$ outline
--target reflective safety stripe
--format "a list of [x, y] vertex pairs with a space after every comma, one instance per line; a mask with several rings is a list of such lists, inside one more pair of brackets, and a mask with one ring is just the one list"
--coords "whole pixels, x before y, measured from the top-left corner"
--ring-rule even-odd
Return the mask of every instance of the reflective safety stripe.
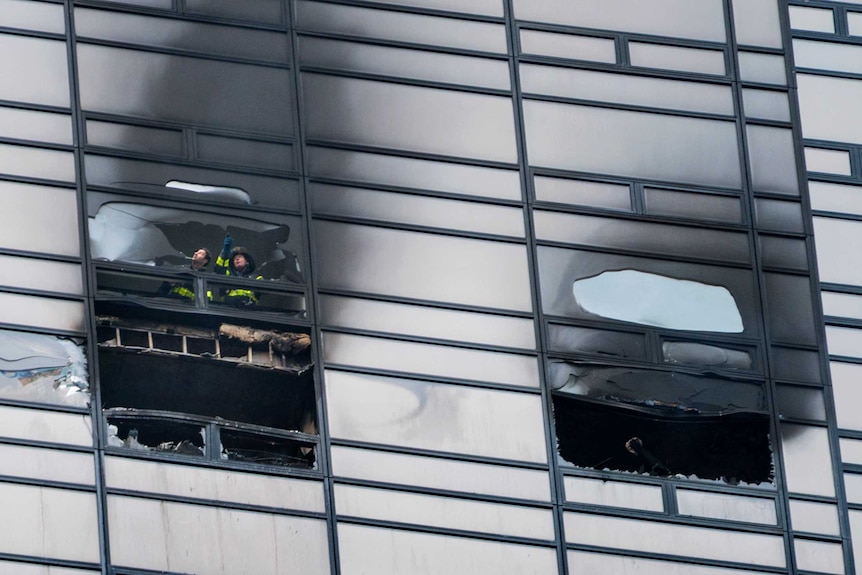
[[171, 294], [187, 298], [194, 300], [195, 295], [194, 291], [187, 288], [181, 285], [178, 285], [173, 287], [170, 291]]
[[252, 290], [244, 289], [232, 289], [225, 294], [225, 298], [229, 298], [233, 297], [238, 298], [246, 298], [255, 303], [259, 302], [256, 295]]

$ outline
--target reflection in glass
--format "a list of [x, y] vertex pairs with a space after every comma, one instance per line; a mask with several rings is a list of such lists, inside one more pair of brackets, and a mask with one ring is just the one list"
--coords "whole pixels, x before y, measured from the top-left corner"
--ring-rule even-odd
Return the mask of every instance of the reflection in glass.
[[90, 404], [87, 363], [81, 341], [47, 335], [0, 330], [0, 398], [84, 407]]
[[[757, 227], [762, 230], [768, 230], [803, 233], [804, 227], [802, 213], [800, 204], [795, 202], [755, 198], [755, 211]], [[811, 182], [809, 186], [814, 186], [817, 182]]]
[[817, 345], [817, 330], [815, 326], [813, 307], [813, 298], [809, 277], [772, 273], [766, 273], [764, 282], [769, 312], [767, 318], [771, 331], [771, 335], [774, 341], [810, 345]]
[[799, 186], [793, 137], [792, 131], [787, 129], [753, 125], [746, 125], [749, 158], [751, 163], [752, 183], [754, 190], [799, 196]]
[[771, 349], [773, 374], [775, 378], [791, 381], [810, 383], [818, 383], [822, 382], [820, 356], [818, 352], [814, 351], [786, 348], [773, 345]]
[[782, 85], [786, 85], [786, 76], [785, 61], [783, 56], [740, 51], [738, 52], [740, 79], [746, 81]]
[[774, 267], [804, 271], [808, 271], [808, 254], [806, 240], [785, 238], [776, 236], [760, 235], [759, 240], [761, 248], [761, 262], [764, 267]]
[[646, 212], [653, 215], [661, 215], [702, 220], [714, 220], [735, 223], [742, 223], [742, 212], [740, 198], [736, 196], [729, 196], [692, 192], [659, 189], [653, 188], [644, 188], [644, 195]]
[[450, 194], [518, 200], [522, 199], [518, 171], [429, 160], [309, 146], [306, 167], [313, 176], [406, 187], [432, 191], [441, 191]]
[[555, 178], [536, 175], [534, 179], [534, 188], [537, 201], [545, 201], [573, 205], [582, 205], [615, 210], [632, 211], [632, 203], [630, 186], [626, 184], [620, 184]]
[[2, 128], [4, 137], [68, 145], [72, 145], [72, 130], [71, 117], [66, 114], [53, 113], [5, 107], [0, 107], [0, 124]]
[[790, 503], [791, 520], [795, 531], [840, 536], [840, 531], [837, 507], [833, 504], [828, 504], [792, 499]]
[[862, 112], [858, 104], [862, 95], [862, 80], [858, 79], [844, 78], [800, 73], [796, 75], [803, 134], [805, 138], [848, 143], [862, 143]]
[[557, 572], [557, 558], [553, 547], [519, 544], [468, 537], [382, 528], [340, 522], [338, 526], [338, 542], [339, 554], [342, 564], [351, 566], [344, 574], [403, 575], [407, 573], [414, 575], [474, 575], [478, 573], [492, 573], [499, 575], [545, 574]]
[[333, 69], [423, 80], [503, 90], [510, 90], [509, 70], [506, 61], [460, 55], [382, 46], [304, 36], [299, 36], [300, 62], [302, 66]]
[[[435, 88], [333, 76], [304, 72], [302, 77], [307, 137], [330, 141], [510, 163], [517, 162], [512, 98]], [[333, 4], [315, 3], [322, 5], [337, 6]]]
[[[778, 384], [776, 388], [776, 402], [780, 416], [787, 418], [796, 418], [822, 421], [826, 419], [825, 403], [822, 390], [818, 388], [812, 388], [783, 384]], [[836, 398], [839, 393], [835, 392]]]
[[644, 360], [648, 357], [644, 335], [639, 333], [631, 333], [555, 324], [551, 323], [548, 327], [550, 349], [561, 352], [581, 353], [606, 357], [617, 357]]
[[321, 482], [261, 474], [183, 465], [109, 455], [105, 457], [105, 482], [108, 487], [146, 493], [156, 493], [164, 495], [243, 504], [295, 509], [324, 513], [323, 488]]
[[[17, 35], [0, 34], [0, 77], [4, 78], [0, 86], [0, 99], [53, 106], [68, 107], [70, 103], [69, 99], [68, 66], [65, 42]], [[5, 22], [7, 14], [3, 12]]]
[[594, 277], [578, 280], [573, 283], [573, 295], [578, 305], [587, 312], [611, 319], [678, 330], [711, 331], [726, 333], [739, 333], [743, 331], [742, 319], [734, 299], [726, 287], [707, 285], [687, 280], [682, 280], [634, 270], [606, 271]]

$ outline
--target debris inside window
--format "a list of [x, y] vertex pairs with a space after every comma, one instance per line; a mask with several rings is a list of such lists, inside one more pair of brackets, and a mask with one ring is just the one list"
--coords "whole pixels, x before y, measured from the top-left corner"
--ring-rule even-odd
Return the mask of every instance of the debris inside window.
[[662, 347], [663, 358], [666, 363], [684, 365], [703, 368], [738, 369], [748, 370], [752, 368], [752, 358], [750, 353], [743, 351], [692, 342], [663, 342]]
[[90, 401], [86, 358], [84, 354], [83, 342], [75, 339], [48, 335], [0, 330], [0, 398], [83, 407], [88, 406]]
[[727, 333], [741, 333], [743, 329], [742, 318], [732, 294], [725, 287], [678, 279], [640, 271], [627, 269], [616, 271], [607, 271], [595, 276], [578, 280], [573, 283], [573, 294], [578, 305], [585, 311], [605, 318], [676, 330], [705, 331]]
[[227, 460], [271, 465], [313, 467], [317, 440], [316, 407], [310, 355], [311, 339], [308, 333], [281, 331], [243, 325], [224, 324], [211, 328], [109, 316], [98, 316], [99, 359], [102, 400], [109, 427], [109, 444], [142, 451], [201, 456], [216, 460]]
[[702, 376], [669, 371], [554, 362], [548, 365], [553, 394], [554, 416], [560, 456], [566, 461], [580, 467], [666, 475], [694, 476], [704, 479], [722, 479], [732, 484], [769, 482], [772, 478], [772, 457], [769, 441], [769, 419], [762, 385], [756, 382]]

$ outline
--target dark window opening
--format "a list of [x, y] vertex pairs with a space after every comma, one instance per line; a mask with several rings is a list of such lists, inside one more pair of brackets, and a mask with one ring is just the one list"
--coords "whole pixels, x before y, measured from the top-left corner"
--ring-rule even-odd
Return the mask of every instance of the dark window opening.
[[316, 406], [310, 352], [310, 334], [223, 323], [208, 326], [180, 324], [125, 317], [99, 316], [98, 336], [101, 397], [109, 427], [109, 445], [143, 451], [207, 457], [211, 459], [285, 466], [314, 467], [317, 439]]
[[606, 469], [663, 476], [676, 475], [725, 481], [731, 484], [744, 483], [756, 484], [773, 481], [772, 455], [769, 444], [769, 418], [767, 414], [738, 413], [716, 416], [689, 414], [660, 414], [647, 408], [639, 409], [553, 394], [554, 415], [560, 456], [573, 465], [601, 470]]
[[673, 475], [756, 484], [772, 481], [773, 473], [765, 395], [761, 382], [662, 370], [556, 361], [548, 365], [549, 382], [553, 391], [554, 416], [560, 456], [569, 463], [581, 467], [668, 476]]

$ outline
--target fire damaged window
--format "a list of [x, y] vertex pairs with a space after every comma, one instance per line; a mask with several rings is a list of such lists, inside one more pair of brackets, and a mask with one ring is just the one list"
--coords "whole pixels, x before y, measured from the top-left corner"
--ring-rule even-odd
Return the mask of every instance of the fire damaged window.
[[685, 476], [726, 481], [732, 484], [743, 483], [756, 484], [771, 481], [773, 476], [772, 457], [769, 441], [769, 420], [763, 386], [759, 382], [664, 370], [554, 361], [549, 364], [559, 455], [574, 466], [603, 470], [607, 469], [663, 476]]
[[217, 323], [190, 325], [158, 322], [146, 319], [102, 315], [98, 317], [99, 362], [101, 391], [109, 447], [151, 454], [167, 454], [228, 462], [298, 468], [314, 468], [318, 440], [315, 397], [310, 355], [310, 337], [308, 333], [276, 330], [258, 326]]
[[732, 295], [726, 288], [629, 269], [616, 271], [607, 271], [595, 276], [578, 280], [573, 283], [573, 293], [577, 303], [583, 310], [606, 318], [670, 329], [730, 333], [739, 333], [743, 331], [742, 318]]
[[[140, 203], [133, 198], [90, 191], [88, 195], [89, 217], [88, 225], [92, 257], [96, 261], [121, 262], [155, 267], [166, 270], [218, 273], [230, 268], [230, 276], [293, 283], [303, 283], [303, 271], [297, 254], [303, 253], [298, 234], [292, 233], [292, 229], [298, 229], [300, 220], [296, 217], [267, 215], [237, 210], [231, 215], [218, 214], [175, 207]], [[231, 259], [234, 252], [242, 252], [249, 261], [249, 271], [241, 273], [228, 267], [227, 261], [221, 266], [216, 264], [229, 235], [230, 239], [226, 260]], [[194, 255], [201, 249], [208, 251], [206, 263], [201, 266]]]
[[87, 366], [82, 339], [0, 330], [0, 398], [5, 399], [80, 407], [87, 407], [90, 401]]

